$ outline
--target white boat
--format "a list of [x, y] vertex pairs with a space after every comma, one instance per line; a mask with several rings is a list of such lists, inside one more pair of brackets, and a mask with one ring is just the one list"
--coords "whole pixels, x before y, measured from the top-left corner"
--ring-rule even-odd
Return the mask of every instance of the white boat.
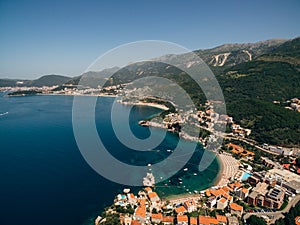
[[1, 113], [0, 116], [3, 116], [8, 114], [8, 112], [4, 112], [6, 113]]

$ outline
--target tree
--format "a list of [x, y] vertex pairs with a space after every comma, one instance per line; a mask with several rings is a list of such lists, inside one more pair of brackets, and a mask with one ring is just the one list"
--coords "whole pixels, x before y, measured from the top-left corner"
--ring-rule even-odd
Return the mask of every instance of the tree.
[[252, 225], [267, 225], [266, 221], [262, 218], [258, 217], [254, 215], [251, 215], [247, 220], [247, 224]]

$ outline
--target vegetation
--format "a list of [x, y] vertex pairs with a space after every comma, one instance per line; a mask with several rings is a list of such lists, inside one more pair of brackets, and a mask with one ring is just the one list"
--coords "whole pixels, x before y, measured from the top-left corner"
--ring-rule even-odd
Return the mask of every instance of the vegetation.
[[285, 217], [285, 218], [277, 220], [275, 224], [276, 225], [288, 225], [286, 224], [292, 225], [296, 225], [295, 220], [296, 217], [300, 215], [300, 202], [298, 202], [295, 207], [291, 208], [289, 212], [284, 215]]
[[252, 215], [246, 220], [247, 222], [247, 224], [252, 225], [267, 225], [266, 221], [262, 218], [258, 217], [254, 215]]
[[13, 92], [8, 94], [8, 96], [20, 96], [31, 95], [35, 95], [41, 93], [41, 91], [31, 90], [25, 90], [23, 91], [19, 91]]

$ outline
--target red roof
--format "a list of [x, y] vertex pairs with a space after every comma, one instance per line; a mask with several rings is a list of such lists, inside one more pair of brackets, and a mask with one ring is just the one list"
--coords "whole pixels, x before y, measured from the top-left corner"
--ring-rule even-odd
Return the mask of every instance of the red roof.
[[218, 221], [218, 222], [223, 223], [227, 223], [227, 217], [225, 216], [220, 215], [216, 215], [216, 217]]
[[230, 203], [230, 208], [235, 211], [242, 211], [243, 209], [243, 207], [235, 203]]
[[163, 216], [162, 222], [168, 222], [173, 223], [174, 222], [174, 218], [171, 216]]
[[188, 216], [186, 215], [177, 215], [177, 221], [178, 223], [183, 222], [188, 222]]
[[152, 213], [151, 217], [154, 219], [158, 219], [162, 220], [163, 217], [161, 213], [158, 214]]
[[283, 164], [283, 167], [288, 170], [289, 170], [290, 164]]
[[177, 214], [186, 212], [186, 210], [184, 206], [181, 206], [176, 208], [175, 207], [175, 211]]
[[200, 224], [209, 225], [214, 224], [218, 224], [218, 220], [212, 217], [206, 216], [199, 216], [199, 222]]
[[197, 225], [197, 218], [193, 217], [190, 217], [190, 224], [193, 225]]

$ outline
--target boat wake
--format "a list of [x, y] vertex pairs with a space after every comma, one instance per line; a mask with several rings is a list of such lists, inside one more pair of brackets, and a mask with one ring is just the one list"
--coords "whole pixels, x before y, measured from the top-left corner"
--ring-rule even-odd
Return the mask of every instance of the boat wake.
[[8, 112], [4, 112], [6, 113], [0, 113], [0, 116], [3, 116], [8, 114]]

